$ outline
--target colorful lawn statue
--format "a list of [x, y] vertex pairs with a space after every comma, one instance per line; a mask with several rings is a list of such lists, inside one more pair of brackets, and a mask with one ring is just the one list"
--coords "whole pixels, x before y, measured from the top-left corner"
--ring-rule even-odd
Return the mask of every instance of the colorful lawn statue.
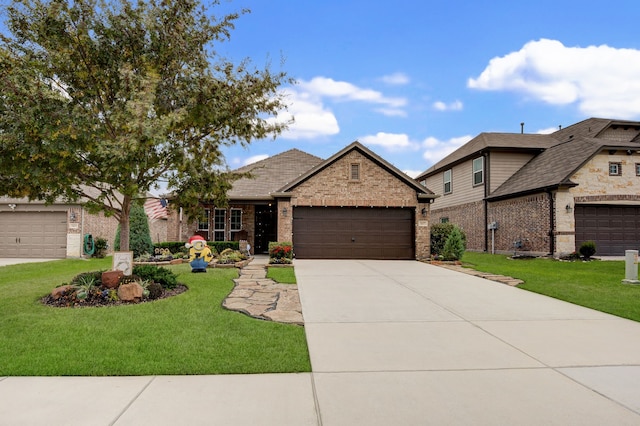
[[206, 272], [207, 264], [213, 259], [213, 255], [204, 238], [198, 235], [193, 235], [185, 245], [189, 250], [189, 260], [193, 273], [200, 272]]

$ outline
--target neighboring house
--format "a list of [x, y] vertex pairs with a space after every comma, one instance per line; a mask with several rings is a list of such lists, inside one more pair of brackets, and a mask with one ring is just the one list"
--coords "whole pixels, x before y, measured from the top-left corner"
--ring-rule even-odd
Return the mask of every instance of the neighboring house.
[[547, 135], [492, 133], [482, 133], [417, 177], [422, 184], [441, 195], [431, 207], [432, 223], [449, 222], [459, 225], [467, 235], [468, 249], [480, 251], [511, 252], [527, 251], [536, 254], [564, 255], [577, 251], [582, 243], [589, 240], [596, 241], [597, 254], [623, 256], [626, 249], [638, 249], [640, 245], [640, 122], [591, 118]]
[[[118, 223], [114, 217], [105, 217], [103, 213], [90, 214], [80, 204], [54, 203], [48, 206], [42, 201], [30, 201], [25, 198], [0, 197], [0, 257], [21, 258], [78, 258], [86, 255], [84, 245], [86, 236], [90, 235], [94, 238], [105, 238], [109, 245], [109, 252], [112, 251]], [[167, 232], [166, 219], [149, 220], [151, 236], [154, 242], [166, 241]]]
[[427, 257], [429, 252], [429, 206], [435, 197], [433, 193], [359, 143], [354, 142], [327, 160], [293, 149], [239, 169], [238, 172], [250, 172], [253, 177], [237, 180], [228, 194], [229, 206], [223, 209], [204, 202], [205, 220], [196, 224], [186, 224], [181, 221], [179, 211], [174, 211], [170, 220], [169, 238], [184, 241], [193, 233], [197, 233], [209, 240], [230, 240], [247, 239], [254, 253], [267, 253], [269, 241], [292, 241], [296, 258], [338, 258], [421, 259]]

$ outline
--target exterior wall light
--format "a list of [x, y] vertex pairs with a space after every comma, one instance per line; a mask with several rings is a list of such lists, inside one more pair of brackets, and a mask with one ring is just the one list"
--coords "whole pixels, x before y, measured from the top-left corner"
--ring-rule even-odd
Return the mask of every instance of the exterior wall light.
[[572, 213], [573, 209], [571, 205], [569, 204], [567, 204], [565, 208], [567, 213]]
[[285, 206], [282, 210], [282, 215], [283, 217], [287, 217], [288, 211], [288, 210]]
[[422, 216], [426, 216], [427, 214], [427, 210], [424, 206], [421, 211]]

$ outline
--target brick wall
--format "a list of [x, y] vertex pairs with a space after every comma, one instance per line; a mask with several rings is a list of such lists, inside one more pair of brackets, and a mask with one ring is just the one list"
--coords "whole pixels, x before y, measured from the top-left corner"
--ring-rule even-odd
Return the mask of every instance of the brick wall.
[[530, 252], [534, 254], [548, 254], [550, 249], [550, 210], [551, 202], [547, 193], [489, 203], [488, 209], [488, 222], [497, 221], [499, 228], [495, 232], [495, 252], [514, 252], [514, 241], [522, 241], [523, 247], [516, 251], [521, 252]]
[[481, 251], [485, 251], [485, 230], [483, 201], [477, 201], [456, 206], [439, 209], [432, 209], [431, 214], [432, 224], [441, 223], [445, 221], [453, 224], [459, 227], [465, 232], [468, 250]]

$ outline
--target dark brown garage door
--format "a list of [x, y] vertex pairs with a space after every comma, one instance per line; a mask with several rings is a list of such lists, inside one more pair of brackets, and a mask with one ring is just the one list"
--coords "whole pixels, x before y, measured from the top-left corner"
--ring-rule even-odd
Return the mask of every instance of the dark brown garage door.
[[293, 223], [293, 244], [296, 257], [310, 259], [316, 258], [359, 259], [414, 259], [414, 221], [412, 209], [390, 208], [345, 208], [323, 207], [295, 207]]
[[584, 241], [594, 241], [596, 245], [596, 255], [611, 256], [624, 256], [626, 250], [638, 250], [640, 246], [640, 207], [635, 206], [587, 205], [577, 205], [575, 209], [576, 231], [576, 252]]
[[49, 258], [66, 258], [67, 230], [67, 217], [65, 212], [1, 212], [0, 217], [0, 257]]

